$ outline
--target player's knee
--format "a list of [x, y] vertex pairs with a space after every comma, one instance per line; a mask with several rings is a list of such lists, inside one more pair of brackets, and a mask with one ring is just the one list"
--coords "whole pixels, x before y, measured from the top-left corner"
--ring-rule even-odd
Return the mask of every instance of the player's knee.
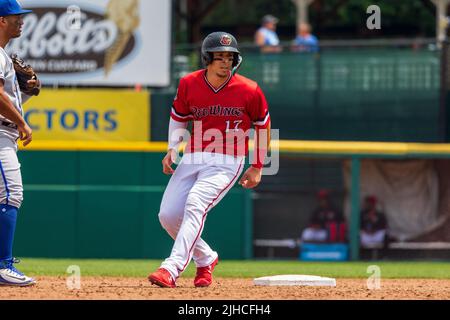
[[160, 222], [163, 228], [167, 230], [172, 230], [176, 224], [176, 219], [172, 213], [171, 215], [171, 212], [162, 208], [161, 209], [158, 215], [159, 219]]
[[162, 226], [165, 228], [168, 222], [168, 216], [166, 212], [161, 210], [158, 215], [159, 220]]
[[161, 225], [172, 238], [175, 239], [178, 233], [180, 227], [180, 223], [173, 218], [173, 216], [171, 216], [162, 212], [160, 212], [158, 216]]

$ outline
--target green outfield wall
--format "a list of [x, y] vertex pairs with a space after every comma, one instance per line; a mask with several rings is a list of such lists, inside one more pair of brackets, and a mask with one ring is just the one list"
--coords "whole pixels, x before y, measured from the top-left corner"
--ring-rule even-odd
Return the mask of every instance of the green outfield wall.
[[[161, 173], [162, 152], [128, 151], [88, 151], [84, 150], [64, 151], [44, 151], [36, 150], [18, 152], [22, 167], [24, 190], [24, 202], [19, 216], [14, 247], [15, 256], [37, 257], [98, 258], [151, 258], [160, 259], [169, 255], [173, 242], [161, 227], [158, 219], [159, 205], [169, 177]], [[251, 257], [251, 207], [250, 194], [242, 189], [235, 187], [208, 215], [203, 235], [205, 240], [226, 259], [242, 259]]]
[[[168, 178], [161, 173], [161, 160], [167, 147], [165, 143], [136, 142], [132, 143], [100, 142], [59, 142], [37, 141], [18, 153], [22, 168], [24, 187], [24, 203], [20, 214], [15, 243], [15, 255], [21, 257], [116, 258], [165, 258], [170, 252], [172, 241], [160, 227], [157, 215], [160, 203]], [[293, 196], [291, 203], [279, 202], [279, 209], [268, 191], [285, 193], [291, 189], [285, 182], [299, 186], [308, 186], [314, 193], [319, 186], [339, 189], [340, 181], [337, 163], [345, 158], [351, 161], [351, 209], [349, 241], [352, 261], [359, 259], [360, 163], [364, 159], [450, 159], [450, 144], [358, 142], [313, 141], [272, 141], [272, 147], [281, 150], [279, 175], [263, 177], [263, 186], [249, 192], [236, 185], [229, 193], [209, 214], [203, 236], [226, 259], [247, 259], [253, 257], [252, 245], [255, 224], [262, 221], [253, 221], [254, 210], [261, 210], [255, 217], [260, 217], [271, 210], [277, 214], [276, 220], [263, 220], [272, 224], [273, 229], [281, 228], [277, 220], [288, 217], [282, 212], [298, 210], [299, 205], [305, 206], [305, 192]], [[332, 164], [321, 164], [296, 166], [292, 163], [303, 159], [330, 159]], [[297, 170], [288, 169], [294, 165]]]

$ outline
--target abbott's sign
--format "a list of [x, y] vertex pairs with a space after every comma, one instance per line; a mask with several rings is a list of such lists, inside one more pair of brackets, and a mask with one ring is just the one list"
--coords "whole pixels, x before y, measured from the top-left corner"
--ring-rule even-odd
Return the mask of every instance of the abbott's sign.
[[[33, 65], [34, 69], [40, 73], [58, 73], [94, 71], [104, 68], [110, 70], [113, 64], [121, 59], [105, 61], [108, 53], [114, 49], [113, 45], [119, 40], [119, 29], [113, 21], [104, 19], [104, 17], [95, 13], [86, 11], [80, 11], [80, 25], [76, 28], [68, 23], [70, 14], [63, 8], [39, 8], [24, 18], [24, 23], [22, 36], [12, 43], [9, 50], [27, 58], [27, 62]], [[133, 51], [134, 41], [127, 41], [127, 50], [122, 50], [121, 56], [125, 57]]]
[[22, 5], [26, 8], [32, 9], [33, 13], [25, 15], [22, 36], [12, 41], [6, 50], [11, 53], [16, 53], [30, 63], [39, 74], [44, 83], [73, 84], [123, 85], [141, 84], [151, 86], [168, 86], [170, 78], [170, 38], [171, 12], [170, 1], [152, 0], [92, 0], [88, 1], [76, 0], [66, 1], [62, 0], [23, 0]]

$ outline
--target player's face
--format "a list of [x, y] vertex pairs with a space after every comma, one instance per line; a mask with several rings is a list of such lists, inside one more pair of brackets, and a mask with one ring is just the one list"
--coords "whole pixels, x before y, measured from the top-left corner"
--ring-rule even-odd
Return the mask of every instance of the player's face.
[[20, 36], [22, 32], [23, 20], [23, 16], [21, 15], [9, 15], [11, 16], [2, 17], [6, 23], [6, 31], [7, 35], [11, 38], [16, 38]]
[[229, 73], [230, 69], [231, 71], [234, 56], [232, 52], [214, 52], [213, 55], [213, 60], [211, 64], [210, 65], [211, 71], [220, 77], [228, 77]]

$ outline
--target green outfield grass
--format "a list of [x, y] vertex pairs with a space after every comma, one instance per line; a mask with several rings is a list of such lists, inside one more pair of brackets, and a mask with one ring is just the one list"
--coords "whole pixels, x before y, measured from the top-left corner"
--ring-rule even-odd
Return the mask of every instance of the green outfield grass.
[[[319, 262], [281, 261], [221, 261], [216, 268], [215, 277], [248, 278], [282, 274], [296, 274], [315, 275], [339, 278], [367, 278], [371, 273], [367, 273], [367, 268], [372, 265], [380, 266], [382, 278], [425, 278], [450, 279], [450, 262], [384, 262], [379, 261], [367, 262]], [[159, 267], [161, 260], [93, 260], [71, 259], [45, 259], [23, 258], [21, 263], [15, 267], [23, 272], [33, 276], [66, 276], [68, 267], [72, 265], [80, 266], [81, 274], [85, 276], [108, 276], [131, 277], [145, 277]], [[183, 275], [188, 277], [195, 275], [195, 267], [192, 262]]]

